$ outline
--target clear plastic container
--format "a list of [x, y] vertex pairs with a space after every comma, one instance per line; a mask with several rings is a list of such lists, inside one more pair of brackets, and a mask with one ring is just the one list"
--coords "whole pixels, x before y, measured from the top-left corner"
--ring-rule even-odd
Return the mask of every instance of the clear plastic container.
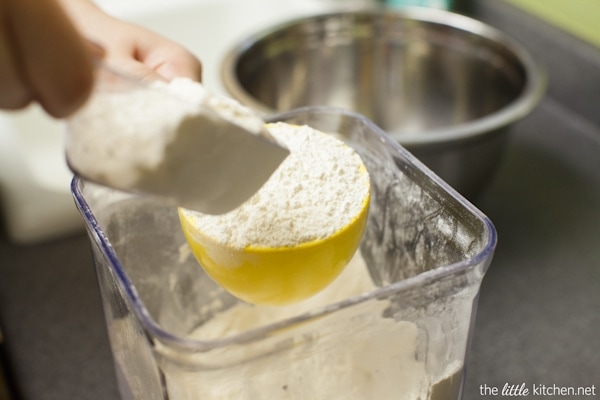
[[372, 198], [367, 226], [356, 260], [333, 285], [307, 302], [284, 308], [255, 307], [241, 303], [210, 280], [190, 254], [180, 227], [176, 210], [156, 204], [147, 199], [115, 191], [74, 178], [72, 190], [90, 237], [122, 399], [163, 400], [263, 399], [340, 400], [459, 399], [481, 281], [490, 263], [496, 243], [496, 232], [490, 220], [368, 120], [356, 114], [329, 108], [311, 107], [275, 116], [270, 119], [310, 125], [325, 132], [335, 133], [360, 153], [372, 178]]

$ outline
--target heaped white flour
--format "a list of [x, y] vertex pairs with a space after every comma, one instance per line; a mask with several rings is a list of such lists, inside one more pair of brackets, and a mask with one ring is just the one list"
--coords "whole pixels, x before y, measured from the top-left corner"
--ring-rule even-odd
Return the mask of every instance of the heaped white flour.
[[[97, 89], [84, 108], [69, 121], [69, 133], [66, 144], [68, 160], [72, 167], [86, 176], [119, 188], [132, 187], [150, 171], [154, 170], [163, 162], [166, 146], [177, 144], [178, 131], [190, 125], [190, 120], [194, 121], [195, 129], [201, 130], [204, 123], [209, 121], [202, 114], [202, 110], [208, 110], [245, 128], [249, 131], [258, 134], [263, 131], [263, 121], [254, 112], [231, 99], [211, 93], [198, 83], [186, 78], [177, 78], [169, 82], [156, 81], [148, 85], [129, 85], [126, 90]], [[186, 141], [182, 145], [190, 145]]]
[[369, 177], [359, 155], [339, 139], [307, 126], [292, 125], [280, 122], [267, 125], [269, 132], [277, 141], [290, 150], [290, 154], [261, 189], [245, 203], [231, 212], [220, 215], [207, 215], [191, 211], [184, 211], [186, 218], [195, 220], [195, 224], [205, 234], [233, 248], [244, 248], [248, 246], [265, 247], [287, 247], [330, 236], [347, 225], [360, 213], [369, 194]]

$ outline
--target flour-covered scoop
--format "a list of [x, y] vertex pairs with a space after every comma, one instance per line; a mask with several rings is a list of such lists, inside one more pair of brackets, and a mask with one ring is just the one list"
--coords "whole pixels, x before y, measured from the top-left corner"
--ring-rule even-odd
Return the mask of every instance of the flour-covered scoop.
[[261, 187], [290, 152], [274, 141], [265, 129], [263, 120], [253, 112], [231, 99], [209, 93], [201, 84], [180, 77], [171, 82], [140, 82], [104, 66], [99, 68], [95, 90], [87, 104], [67, 122], [66, 158], [72, 171], [87, 180], [121, 190], [154, 196], [157, 200], [210, 214], [221, 214], [238, 207]]

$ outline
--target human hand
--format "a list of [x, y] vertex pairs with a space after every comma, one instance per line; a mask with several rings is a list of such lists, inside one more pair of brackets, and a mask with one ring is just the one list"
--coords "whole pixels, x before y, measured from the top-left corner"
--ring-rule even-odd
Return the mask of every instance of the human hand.
[[32, 102], [37, 102], [51, 115], [58, 118], [68, 117], [85, 102], [93, 87], [94, 67], [94, 58], [102, 57], [115, 68], [144, 79], [158, 79], [169, 80], [177, 76], [184, 76], [200, 81], [202, 68], [198, 59], [181, 46], [151, 31], [109, 16], [88, 0], [4, 0], [0, 0], [0, 109], [20, 109]]
[[53, 117], [65, 117], [75, 111], [87, 98], [93, 86], [93, 64], [92, 55], [85, 40], [80, 36], [59, 5], [53, 0], [0, 0], [0, 108], [9, 109], [20, 109], [35, 100]]
[[105, 49], [104, 61], [109, 65], [119, 70], [142, 79], [160, 79], [168, 81], [178, 76], [188, 77], [194, 80], [201, 80], [202, 67], [200, 61], [187, 50], [178, 44], [156, 33], [137, 25], [123, 21], [108, 15], [88, 0], [59, 0], [83, 36]]

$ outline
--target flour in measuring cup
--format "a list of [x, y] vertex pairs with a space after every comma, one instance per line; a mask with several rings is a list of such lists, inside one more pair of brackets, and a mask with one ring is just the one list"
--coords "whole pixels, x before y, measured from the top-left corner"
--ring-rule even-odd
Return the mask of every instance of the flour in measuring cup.
[[182, 211], [187, 218], [194, 221], [193, 225], [200, 227], [203, 233], [230, 247], [242, 249], [248, 246], [273, 248], [291, 246], [331, 236], [352, 222], [363, 208], [370, 191], [369, 177], [359, 155], [340, 139], [307, 126], [298, 126], [280, 122], [267, 125], [270, 133], [277, 141], [290, 150], [289, 155], [260, 190], [244, 204], [229, 213], [218, 215], [207, 215], [188, 210]]

